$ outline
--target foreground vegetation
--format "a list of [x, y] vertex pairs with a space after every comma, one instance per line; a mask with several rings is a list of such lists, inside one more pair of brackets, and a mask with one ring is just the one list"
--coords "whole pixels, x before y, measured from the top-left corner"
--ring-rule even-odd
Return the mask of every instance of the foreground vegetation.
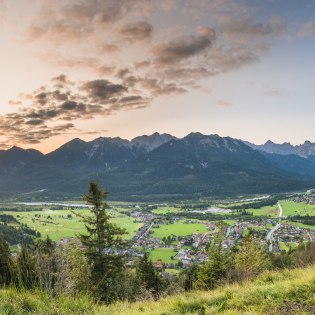
[[[266, 243], [260, 243], [255, 240], [254, 230], [249, 228], [239, 244], [231, 247], [224, 246], [225, 224], [222, 220], [217, 223], [215, 236], [207, 245], [207, 256], [197, 264], [193, 264], [171, 277], [164, 273], [164, 266], [159, 264], [154, 265], [150, 259], [155, 253], [157, 257], [164, 256], [172, 262], [172, 248], [154, 249], [150, 254], [146, 252], [131, 259], [125, 251], [131, 247], [124, 237], [128, 231], [119, 227], [111, 222], [108, 205], [104, 200], [107, 196], [107, 192], [102, 191], [95, 182], [90, 182], [88, 193], [83, 198], [91, 207], [89, 213], [72, 213], [79, 217], [86, 230], [84, 234], [79, 234], [78, 238], [61, 242], [57, 244], [48, 237], [44, 240], [38, 239], [35, 244], [24, 243], [16, 255], [12, 255], [8, 242], [0, 232], [0, 314], [165, 314], [213, 314], [217, 313], [236, 314], [256, 313], [277, 314], [313, 314], [315, 303], [314, 299], [315, 273], [315, 242], [303, 242], [295, 248], [276, 254], [270, 253]], [[179, 220], [175, 223], [166, 224], [165, 232], [169, 233], [171, 228], [182, 228], [183, 223]], [[5, 222], [4, 227], [13, 218], [5, 213], [2, 218]], [[192, 225], [196, 228], [206, 228], [195, 220]]]
[[0, 313], [17, 315], [32, 314], [60, 315], [67, 314], [105, 314], [127, 314], [131, 315], [140, 314], [163, 314], [167, 315], [196, 314], [315, 314], [315, 266], [302, 269], [286, 270], [275, 272], [268, 271], [260, 275], [255, 281], [238, 284], [228, 285], [212, 291], [196, 291], [163, 298], [158, 301], [142, 301], [134, 303], [119, 303], [108, 306], [97, 305], [92, 300], [85, 296], [73, 298], [63, 296], [54, 298], [44, 294], [36, 294], [39, 292], [21, 291], [11, 288], [0, 290]]

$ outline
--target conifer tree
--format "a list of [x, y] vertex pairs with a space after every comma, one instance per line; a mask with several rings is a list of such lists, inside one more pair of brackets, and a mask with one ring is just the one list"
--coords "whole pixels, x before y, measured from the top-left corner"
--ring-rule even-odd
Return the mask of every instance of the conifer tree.
[[209, 257], [207, 261], [200, 267], [197, 277], [197, 286], [206, 289], [213, 289], [222, 283], [226, 278], [228, 272], [231, 268], [233, 260], [231, 251], [223, 248], [224, 223], [220, 222], [218, 226], [218, 232], [214, 240], [213, 244], [209, 247], [209, 251], [208, 253]]
[[21, 249], [16, 258], [15, 265], [16, 270], [15, 271], [15, 280], [17, 285], [22, 288], [31, 289], [36, 287], [38, 283], [38, 280], [36, 270], [36, 266], [35, 257], [31, 251], [31, 249], [26, 245], [22, 245]]
[[108, 206], [104, 199], [106, 199], [108, 192], [103, 191], [99, 188], [98, 184], [94, 182], [89, 182], [89, 193], [83, 196], [83, 200], [93, 206], [89, 215], [80, 215], [85, 225], [87, 234], [80, 234], [79, 237], [81, 242], [85, 249], [85, 253], [91, 266], [91, 279], [93, 294], [106, 303], [110, 303], [118, 299], [120, 292], [118, 292], [116, 285], [119, 281], [120, 276], [124, 269], [124, 257], [115, 251], [124, 245], [122, 235], [127, 233], [125, 230], [118, 227], [110, 222], [110, 217], [106, 210]]
[[2, 236], [0, 236], [0, 287], [9, 283], [11, 278], [10, 271], [11, 255], [9, 246]]
[[137, 278], [139, 279], [145, 290], [151, 291], [155, 297], [158, 295], [162, 288], [162, 282], [160, 276], [156, 270], [152, 262], [149, 258], [147, 252], [145, 252], [143, 257], [139, 259], [136, 269]]

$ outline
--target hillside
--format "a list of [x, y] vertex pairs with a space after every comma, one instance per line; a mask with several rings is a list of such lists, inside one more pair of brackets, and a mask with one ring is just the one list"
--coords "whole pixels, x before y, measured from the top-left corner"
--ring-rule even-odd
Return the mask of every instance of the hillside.
[[5, 195], [9, 193], [24, 194], [33, 191], [45, 190], [46, 197], [67, 196], [79, 197], [86, 188], [87, 182], [91, 180], [96, 180], [104, 187], [111, 192], [116, 192], [110, 197], [119, 199], [124, 198], [140, 198], [144, 196], [150, 196], [154, 198], [190, 198], [242, 194], [273, 193], [311, 188], [315, 183], [315, 161], [311, 158], [306, 159], [295, 155], [282, 156], [263, 152], [252, 148], [242, 141], [228, 137], [221, 137], [217, 135], [204, 135], [200, 133], [192, 133], [180, 139], [167, 134], [155, 133], [149, 136], [142, 136], [129, 140], [118, 138], [107, 138], [101, 137], [88, 142], [75, 138], [49, 154], [44, 155], [32, 150], [24, 150], [16, 147], [0, 153], [0, 194]]
[[27, 292], [18, 292], [13, 289], [0, 289], [0, 313], [20, 315], [29, 314], [64, 315], [78, 314], [113, 315], [123, 314], [134, 315], [138, 314], [151, 315], [218, 314], [315, 314], [315, 268], [313, 266], [303, 269], [286, 270], [279, 272], [266, 272], [254, 281], [236, 285], [229, 285], [213, 291], [200, 291], [164, 298], [156, 302], [152, 301], [132, 303], [120, 303], [107, 307], [95, 305], [86, 297], [77, 298], [75, 299], [66, 297], [50, 298], [42, 294], [38, 295]]

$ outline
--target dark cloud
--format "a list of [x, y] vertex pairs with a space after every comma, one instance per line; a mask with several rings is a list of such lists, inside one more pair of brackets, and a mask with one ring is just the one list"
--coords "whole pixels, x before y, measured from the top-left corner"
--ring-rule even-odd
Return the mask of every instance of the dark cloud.
[[155, 46], [152, 51], [156, 59], [156, 63], [163, 65], [164, 64], [170, 64], [177, 63], [183, 60], [200, 54], [204, 52], [210, 48], [213, 41], [215, 37], [214, 32], [210, 32], [206, 35], [202, 34], [194, 36], [193, 35], [187, 36], [182, 36], [172, 40], [166, 43]]
[[[52, 79], [52, 86], [45, 86], [40, 88], [20, 101], [22, 105], [16, 112], [0, 116], [0, 133], [4, 134], [7, 139], [7, 143], [11, 145], [21, 143], [35, 144], [49, 138], [75, 129], [75, 124], [68, 122], [83, 119], [92, 119], [98, 116], [108, 116], [120, 111], [131, 110], [141, 108], [148, 106], [149, 99], [140, 95], [129, 94], [127, 87], [121, 84], [115, 84], [107, 80], [102, 79], [89, 81], [77, 86], [73, 83], [69, 84], [70, 80], [64, 75], [61, 75]], [[55, 90], [56, 85], [60, 86], [62, 90]]]
[[145, 40], [151, 38], [151, 37], [153, 33], [153, 25], [147, 22], [135, 22], [137, 23], [132, 23], [126, 24], [122, 27], [119, 29], [118, 33], [125, 39], [131, 42]]
[[173, 95], [185, 93], [186, 91], [187, 90], [182, 87], [177, 85], [176, 83], [172, 82], [165, 82], [164, 80], [152, 78], [145, 78], [141, 83], [142, 87], [150, 91], [152, 95], [156, 96]]
[[127, 87], [124, 86], [119, 84], [114, 84], [106, 80], [93, 80], [95, 81], [90, 81], [86, 83], [81, 86], [81, 90], [86, 92], [88, 97], [93, 101], [96, 102], [105, 102], [109, 100], [109, 98], [113, 97], [114, 96], [118, 96], [128, 91]]

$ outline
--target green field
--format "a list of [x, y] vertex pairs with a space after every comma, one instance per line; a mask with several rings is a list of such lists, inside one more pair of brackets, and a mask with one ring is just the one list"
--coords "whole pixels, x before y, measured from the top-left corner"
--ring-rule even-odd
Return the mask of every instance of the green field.
[[277, 204], [276, 204], [272, 206], [265, 206], [257, 209], [253, 209], [253, 208], [247, 210], [248, 212], [253, 213], [254, 216], [264, 216], [277, 217], [279, 212]]
[[303, 224], [304, 223], [294, 222], [287, 222], [290, 223], [292, 225], [298, 226], [302, 228], [310, 229], [315, 230], [315, 226]]
[[232, 226], [238, 221], [234, 220], [224, 220], [224, 222], [230, 226]]
[[307, 215], [307, 214], [315, 216], [315, 205], [311, 205], [304, 203], [299, 203], [291, 201], [284, 200], [279, 202], [281, 203], [283, 210], [283, 216], [291, 216], [299, 214], [300, 215]]
[[183, 210], [179, 208], [173, 207], [159, 207], [159, 208], [152, 210], [152, 213], [159, 215], [167, 214], [170, 213], [175, 214], [179, 212], [182, 212]]
[[[12, 215], [22, 223], [27, 225], [27, 226], [40, 232], [44, 239], [48, 234], [52, 240], [57, 241], [67, 237], [72, 237], [85, 231], [84, 226], [80, 218], [71, 213], [71, 210], [44, 210], [42, 211], [35, 211], [21, 212], [5, 211], [0, 213], [5, 214]], [[125, 239], [130, 239], [141, 226], [141, 223], [134, 223], [132, 218], [120, 213], [109, 211], [113, 217], [110, 221], [121, 227], [126, 229], [128, 233], [125, 237]], [[81, 214], [88, 213], [88, 210], [76, 210], [75, 212]], [[68, 218], [68, 214], [71, 214], [72, 218]]]
[[163, 259], [161, 260], [165, 263], [177, 263], [178, 261], [171, 258], [176, 256], [177, 252], [173, 251], [175, 250], [171, 248], [157, 248], [150, 251], [149, 256], [152, 261], [152, 262], [156, 262], [159, 259]]
[[154, 228], [152, 229], [153, 233], [152, 235], [153, 237], [157, 237], [161, 239], [164, 237], [167, 237], [172, 235], [181, 236], [185, 236], [190, 235], [194, 233], [206, 233], [208, 230], [205, 224], [199, 223], [184, 223], [184, 221], [179, 221], [179, 222], [172, 224], [162, 225], [158, 228]]

